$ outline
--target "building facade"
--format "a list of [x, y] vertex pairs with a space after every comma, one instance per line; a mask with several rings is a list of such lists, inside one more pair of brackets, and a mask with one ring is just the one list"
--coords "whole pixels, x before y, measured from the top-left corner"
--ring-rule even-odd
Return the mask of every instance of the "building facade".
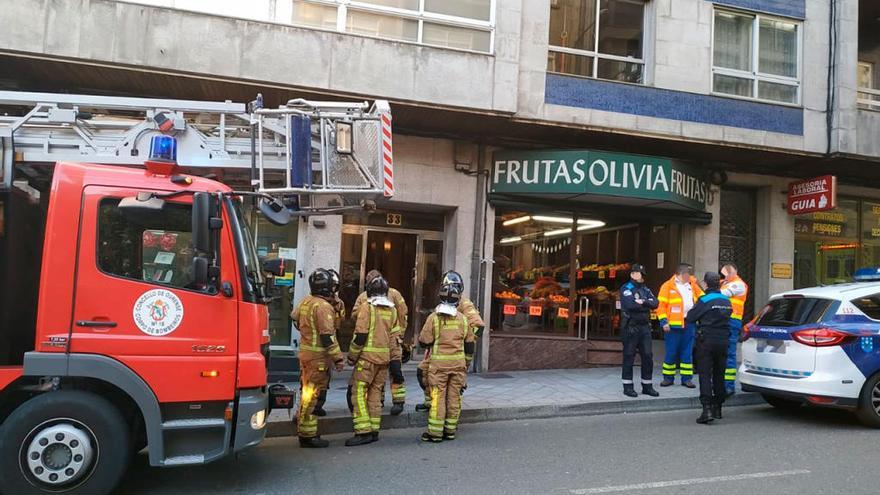
[[[691, 263], [700, 273], [734, 261], [752, 289], [749, 312], [759, 308], [771, 294], [791, 288], [846, 280], [857, 267], [880, 264], [880, 140], [880, 78], [874, 65], [880, 58], [880, 8], [867, 0], [257, 0], [246, 2], [68, 0], [60, 3], [28, 0], [9, 3], [0, 15], [8, 29], [0, 33], [0, 89], [249, 101], [260, 91], [271, 106], [293, 97], [387, 99], [393, 104], [396, 194], [374, 213], [313, 217], [283, 230], [256, 219], [260, 255], [292, 257], [296, 268], [285, 295], [273, 302], [272, 343], [280, 362], [293, 354], [297, 338], [285, 314], [306, 291], [308, 274], [317, 267], [337, 268], [343, 277], [343, 298], [351, 305], [369, 269], [380, 269], [411, 303], [410, 337], [433, 307], [439, 277], [447, 268], [459, 271], [489, 324], [478, 351], [481, 370], [577, 367], [618, 361], [616, 293], [632, 261], [645, 264], [655, 290], [681, 261]], [[788, 184], [796, 179], [834, 173], [840, 186], [836, 211], [790, 216], [785, 207]], [[242, 173], [228, 169], [224, 177], [234, 181]]]

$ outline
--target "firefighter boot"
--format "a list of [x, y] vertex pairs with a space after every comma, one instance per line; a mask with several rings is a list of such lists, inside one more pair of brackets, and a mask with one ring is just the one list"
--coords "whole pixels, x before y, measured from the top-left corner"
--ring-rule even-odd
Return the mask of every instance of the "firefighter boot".
[[422, 434], [421, 439], [424, 442], [436, 443], [440, 443], [443, 441], [443, 437], [437, 437], [433, 436], [426, 432]]
[[404, 404], [402, 403], [394, 403], [390, 411], [390, 414], [394, 416], [400, 415], [403, 412], [404, 408]]
[[[354, 446], [358, 446], [368, 444], [374, 442], [373, 433], [366, 433], [364, 434], [356, 434], [351, 438], [345, 441], [345, 446], [349, 447]], [[376, 435], [378, 438], [378, 433]]]
[[711, 412], [711, 408], [708, 404], [703, 406], [702, 413], [696, 421], [699, 424], [707, 424], [711, 423], [714, 419]]
[[722, 405], [720, 404], [715, 404], [711, 406], [711, 415], [713, 419], [718, 419], [718, 420], [722, 419]]
[[375, 442], [379, 440], [379, 432], [377, 431], [373, 431], [375, 432], [371, 432], [372, 441]]
[[659, 397], [659, 392], [654, 388], [652, 384], [643, 384], [642, 387], [642, 394], [651, 396], [652, 397]]
[[300, 447], [305, 448], [325, 448], [329, 446], [329, 442], [318, 437], [299, 437], [299, 441]]
[[313, 412], [313, 415], [319, 417], [325, 417], [327, 414], [325, 410], [321, 407], [320, 406], [316, 406]]
[[632, 384], [624, 384], [623, 388], [623, 392], [625, 396], [636, 398], [638, 395], [634, 389], [634, 385]]
[[430, 402], [424, 402], [426, 403], [417, 404], [415, 407], [415, 411], [420, 412], [426, 412], [430, 410]]

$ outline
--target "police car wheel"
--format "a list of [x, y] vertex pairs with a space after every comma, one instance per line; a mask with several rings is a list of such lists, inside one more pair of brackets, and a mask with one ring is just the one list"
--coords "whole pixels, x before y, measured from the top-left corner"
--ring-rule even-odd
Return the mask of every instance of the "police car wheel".
[[880, 372], [867, 380], [862, 390], [859, 401], [859, 405], [856, 414], [860, 421], [867, 426], [875, 428], [880, 428]]
[[766, 394], [762, 394], [763, 399], [770, 405], [778, 409], [787, 411], [791, 411], [799, 409], [803, 404], [803, 403], [799, 401]]
[[87, 392], [62, 390], [43, 394], [29, 400], [13, 411], [0, 427], [0, 485], [5, 493], [20, 495], [45, 494], [86, 495], [99, 495], [111, 493], [122, 477], [129, 464], [131, 445], [128, 426], [120, 413], [113, 404], [101, 397]]

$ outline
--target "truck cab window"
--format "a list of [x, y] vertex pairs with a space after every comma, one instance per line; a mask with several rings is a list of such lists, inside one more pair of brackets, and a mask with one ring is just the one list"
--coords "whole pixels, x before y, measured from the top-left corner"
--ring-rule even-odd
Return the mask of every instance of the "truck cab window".
[[161, 211], [153, 213], [124, 214], [118, 207], [119, 199], [108, 198], [101, 201], [99, 209], [98, 263], [101, 270], [112, 275], [167, 286], [195, 290], [203, 289], [193, 285], [192, 260], [193, 262], [191, 205], [167, 202]]

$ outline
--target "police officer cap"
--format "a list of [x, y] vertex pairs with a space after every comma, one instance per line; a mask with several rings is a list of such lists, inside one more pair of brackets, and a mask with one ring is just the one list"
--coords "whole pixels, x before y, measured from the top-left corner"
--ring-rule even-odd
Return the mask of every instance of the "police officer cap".
[[714, 288], [716, 289], [720, 287], [720, 276], [718, 272], [709, 271], [705, 273], [703, 281], [704, 280], [708, 288]]
[[643, 265], [636, 263], [631, 265], [630, 273], [631, 272], [638, 272], [642, 274], [642, 275], [646, 275], [646, 269]]

